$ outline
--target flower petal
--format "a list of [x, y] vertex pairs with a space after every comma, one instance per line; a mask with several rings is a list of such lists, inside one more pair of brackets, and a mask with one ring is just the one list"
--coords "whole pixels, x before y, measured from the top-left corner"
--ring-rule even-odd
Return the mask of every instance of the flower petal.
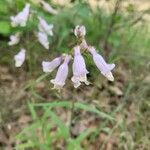
[[73, 70], [73, 75], [72, 79], [71, 79], [74, 84], [74, 87], [78, 87], [80, 84], [80, 82], [83, 82], [88, 85], [90, 83], [87, 81], [87, 77], [86, 76], [89, 72], [87, 71], [84, 59], [80, 52], [80, 47], [78, 46], [74, 48], [74, 60], [72, 68]]
[[27, 3], [21, 12], [19, 12], [16, 16], [12, 16], [10, 17], [11, 21], [12, 28], [13, 27], [15, 27], [19, 25], [23, 27], [26, 26], [26, 23], [28, 19], [29, 15], [30, 4]]
[[46, 34], [42, 32], [38, 32], [37, 36], [39, 41], [41, 44], [42, 45], [43, 45], [45, 49], [49, 49], [49, 43], [48, 39], [47, 34]]
[[25, 60], [25, 54], [26, 50], [25, 49], [21, 49], [19, 53], [14, 56], [15, 64], [16, 67], [21, 67]]
[[41, 17], [38, 17], [39, 21], [38, 27], [40, 32], [44, 32], [46, 34], [50, 36], [53, 36], [53, 30], [52, 32], [53, 26], [53, 24], [47, 25], [49, 24], [45, 21], [47, 20], [45, 20]]
[[115, 66], [115, 64], [107, 64], [104, 59], [101, 55], [97, 53], [94, 47], [91, 47], [88, 49], [91, 54], [92, 54], [93, 58], [93, 60], [95, 64], [100, 71], [108, 80], [113, 81], [114, 81], [114, 78], [111, 72], [112, 68], [113, 70]]
[[71, 58], [71, 56], [69, 55], [67, 55], [64, 60], [63, 64], [59, 66], [55, 79], [52, 79], [51, 82], [52, 83], [54, 84], [54, 89], [56, 89], [60, 90], [65, 84], [66, 78], [67, 80], [68, 72], [68, 64]]
[[11, 35], [10, 37], [10, 41], [8, 43], [9, 46], [15, 45], [19, 43], [20, 39], [20, 33], [19, 32], [14, 35]]
[[52, 14], [56, 15], [58, 12], [47, 3], [46, 2], [42, 0], [43, 1], [40, 1], [42, 5], [44, 10]]
[[56, 58], [49, 62], [50, 61], [43, 61], [42, 64], [43, 72], [51, 72], [60, 65], [61, 61], [62, 61], [62, 57], [58, 57]]

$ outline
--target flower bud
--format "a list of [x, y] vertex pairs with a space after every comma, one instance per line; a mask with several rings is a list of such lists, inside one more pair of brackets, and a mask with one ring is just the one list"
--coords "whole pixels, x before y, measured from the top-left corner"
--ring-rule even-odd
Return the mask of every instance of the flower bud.
[[75, 36], [81, 38], [79, 37], [84, 37], [86, 35], [86, 31], [85, 26], [81, 26], [77, 25], [74, 30], [74, 32]]

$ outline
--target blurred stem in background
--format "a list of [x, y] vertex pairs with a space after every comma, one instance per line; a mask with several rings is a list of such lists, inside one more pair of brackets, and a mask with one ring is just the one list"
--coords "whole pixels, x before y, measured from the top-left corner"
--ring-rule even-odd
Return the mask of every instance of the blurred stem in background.
[[116, 0], [115, 6], [111, 17], [110, 24], [109, 24], [105, 35], [103, 48], [105, 52], [105, 56], [108, 57], [110, 52], [110, 50], [108, 46], [108, 42], [109, 38], [110, 37], [113, 30], [114, 29], [115, 21], [116, 16], [119, 10], [120, 6], [122, 0]]

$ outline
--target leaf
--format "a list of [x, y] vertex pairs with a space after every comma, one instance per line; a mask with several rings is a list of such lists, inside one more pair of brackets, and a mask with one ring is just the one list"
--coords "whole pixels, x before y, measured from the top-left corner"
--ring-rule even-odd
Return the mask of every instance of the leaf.
[[62, 134], [65, 139], [67, 139], [69, 136], [69, 130], [66, 126], [60, 119], [56, 114], [49, 110], [49, 114], [51, 118], [56, 124], [59, 128], [60, 130], [61, 135]]
[[[75, 104], [75, 108], [81, 109], [84, 110], [95, 113], [102, 117], [103, 118], [105, 118], [109, 120], [114, 120], [114, 118], [108, 114], [100, 111], [97, 109], [88, 105], [82, 103], [76, 102]], [[65, 107], [70, 108], [72, 107], [72, 103], [67, 101], [62, 101], [64, 102], [56, 102], [46, 103], [32, 104], [35, 106], [41, 106], [45, 107], [47, 106], [51, 108], [56, 107]]]
[[0, 33], [6, 35], [8, 35], [10, 32], [10, 23], [6, 21], [1, 21], [0, 24]]
[[7, 13], [8, 9], [7, 11], [7, 3], [4, 1], [0, 1], [0, 15]]
[[33, 104], [32, 105], [29, 101], [28, 103], [29, 109], [31, 113], [33, 119], [37, 119], [37, 115], [35, 110]]
[[95, 131], [94, 130], [93, 128], [90, 128], [88, 129], [83, 132], [77, 137], [76, 142], [79, 144], [90, 134]]
[[110, 116], [110, 115], [100, 111], [97, 109], [88, 105], [87, 105], [77, 102], [76, 104], [75, 102], [75, 107], [81, 109], [91, 112], [97, 113], [99, 115], [103, 118], [105, 118], [109, 120], [114, 120], [114, 118]]
[[57, 101], [48, 103], [44, 103], [32, 104], [37, 107], [47, 107], [51, 108], [58, 107], [71, 107], [70, 103], [71, 105], [71, 103], [67, 101], [64, 101], [60, 102]]
[[15, 149], [16, 150], [23, 150], [27, 148], [30, 148], [35, 146], [33, 142], [29, 141], [27, 143], [23, 143], [16, 146]]
[[46, 73], [37, 78], [35, 82], [38, 83], [44, 79], [48, 76], [49, 76], [50, 73]]

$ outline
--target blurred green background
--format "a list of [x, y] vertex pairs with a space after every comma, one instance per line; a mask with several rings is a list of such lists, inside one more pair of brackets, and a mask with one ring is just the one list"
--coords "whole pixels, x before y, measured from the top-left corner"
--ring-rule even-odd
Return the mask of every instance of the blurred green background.
[[[17, 149], [40, 149], [44, 150], [55, 149], [67, 149], [71, 150], [78, 149], [84, 149], [95, 150], [102, 149], [111, 150], [115, 149], [120, 150], [148, 150], [150, 146], [149, 137], [150, 122], [149, 118], [150, 112], [150, 44], [150, 4], [149, 0], [76, 0], [52, 0], [46, 1], [59, 12], [56, 16], [48, 13], [43, 10], [40, 4], [40, 0], [1, 0], [0, 3], [0, 148], [3, 149], [9, 148], [10, 150], [17, 146]], [[101, 75], [94, 65], [90, 56], [84, 54], [87, 66], [90, 73], [88, 77], [92, 85], [88, 86], [83, 86], [75, 91], [70, 80], [71, 76], [71, 71], [63, 91], [59, 93], [51, 89], [52, 85], [48, 81], [55, 77], [56, 71], [51, 74], [43, 74], [41, 64], [42, 60], [50, 60], [63, 53], [69, 52], [76, 43], [76, 39], [72, 31], [76, 25], [84, 25], [87, 31], [86, 38], [88, 43], [93, 46], [105, 57], [107, 62], [117, 64], [113, 72], [115, 79], [114, 83], [110, 83]], [[54, 36], [49, 38], [50, 46], [50, 50], [45, 50], [38, 42], [35, 34], [38, 30], [37, 26], [38, 22], [37, 15], [42, 16], [49, 23], [54, 24]], [[10, 24], [10, 17], [15, 15], [22, 10], [27, 2], [31, 3], [31, 7], [33, 14], [28, 21], [27, 26], [22, 28], [12, 28]], [[13, 56], [18, 52], [21, 47], [27, 48], [27, 56], [24, 65], [20, 68], [15, 68]], [[10, 35], [18, 31], [22, 32], [21, 41], [18, 45], [9, 47], [8, 43]], [[71, 103], [75, 98], [76, 102], [73, 118], [73, 124], [71, 128], [65, 127], [65, 123], [71, 108]], [[113, 117], [115, 121], [109, 120], [108, 117]], [[71, 137], [68, 143], [69, 132], [71, 132]], [[39, 102], [39, 107], [35, 108]], [[53, 107], [52, 111], [49, 107]], [[47, 116], [51, 118], [50, 121]], [[106, 113], [107, 115], [100, 113]]]

